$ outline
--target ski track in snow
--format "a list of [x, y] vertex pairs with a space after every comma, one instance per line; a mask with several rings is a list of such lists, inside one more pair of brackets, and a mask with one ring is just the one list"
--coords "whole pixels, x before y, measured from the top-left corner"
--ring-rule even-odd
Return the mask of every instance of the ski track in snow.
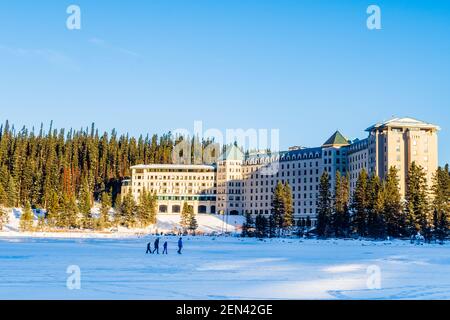
[[[275, 239], [262, 241], [232, 237], [185, 237], [183, 255], [176, 254], [176, 244], [178, 237], [162, 237], [169, 242], [169, 255], [145, 255], [146, 243], [153, 240], [153, 236], [110, 239], [67, 239], [23, 237], [17, 238], [0, 238], [0, 299], [233, 299], [440, 299], [450, 299], [450, 244], [442, 246], [436, 244], [417, 246], [405, 241], [377, 242], [353, 240], [331, 240]], [[69, 265], [78, 265], [81, 270], [81, 290], [69, 290], [66, 286], [67, 277], [66, 270]], [[381, 289], [371, 290], [367, 287], [367, 267], [377, 265], [381, 271]]]

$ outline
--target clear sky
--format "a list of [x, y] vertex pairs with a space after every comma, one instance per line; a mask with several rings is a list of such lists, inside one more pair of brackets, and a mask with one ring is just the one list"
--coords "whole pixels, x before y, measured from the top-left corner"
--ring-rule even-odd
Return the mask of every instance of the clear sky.
[[[165, 0], [91, 1], [18, 0], [0, 2], [0, 121], [8, 119], [17, 126], [47, 124], [53, 119], [56, 127], [80, 127], [95, 122], [100, 129], [109, 131], [113, 128], [133, 135], [165, 132], [178, 128], [192, 129], [194, 120], [202, 120], [205, 128], [279, 128], [281, 145], [284, 149], [291, 145], [320, 146], [337, 128], [349, 138], [365, 137], [364, 129], [376, 122], [396, 116], [409, 116], [440, 125], [440, 163], [450, 162], [450, 0], [333, 1], [317, 0]], [[368, 30], [366, 26], [366, 10], [369, 4], [376, 4], [381, 8], [382, 30]], [[72, 3], [81, 7], [81, 30], [71, 31], [66, 28], [67, 8]]]

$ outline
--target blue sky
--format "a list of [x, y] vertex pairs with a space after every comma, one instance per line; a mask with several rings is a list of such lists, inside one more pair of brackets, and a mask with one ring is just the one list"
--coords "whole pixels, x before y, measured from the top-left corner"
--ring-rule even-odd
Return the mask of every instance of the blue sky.
[[[208, 0], [94, 1], [29, 1], [19, 0], [0, 2], [0, 121], [8, 119], [18, 126], [54, 122], [57, 127], [80, 127], [95, 122], [100, 129], [109, 131], [113, 128], [132, 134], [163, 133], [176, 128], [192, 129], [194, 120], [202, 120], [205, 128], [279, 128], [282, 148], [292, 145], [319, 146], [337, 129], [349, 138], [365, 137], [364, 129], [376, 122], [395, 116], [410, 116], [440, 125], [440, 164], [450, 161], [450, 3], [444, 0], [426, 1], [405, 0], [369, 1]], [[81, 6], [82, 30], [70, 32], [66, 27], [66, 9], [71, 3]], [[366, 8], [371, 4], [380, 5], [382, 15], [382, 30], [371, 31], [366, 28]]]

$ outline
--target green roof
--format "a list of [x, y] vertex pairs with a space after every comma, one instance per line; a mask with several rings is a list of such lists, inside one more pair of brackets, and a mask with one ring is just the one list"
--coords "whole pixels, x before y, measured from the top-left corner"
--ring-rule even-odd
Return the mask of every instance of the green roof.
[[233, 145], [227, 145], [226, 148], [225, 152], [223, 153], [219, 159], [222, 160], [227, 160], [242, 161], [244, 158], [244, 154], [237, 146]]
[[338, 131], [336, 131], [323, 145], [323, 147], [342, 146], [350, 145], [347, 139]]

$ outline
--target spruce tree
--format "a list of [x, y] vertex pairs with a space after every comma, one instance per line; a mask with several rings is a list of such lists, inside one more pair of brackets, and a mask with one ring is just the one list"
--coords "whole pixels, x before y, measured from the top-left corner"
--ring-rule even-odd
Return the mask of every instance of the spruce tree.
[[60, 210], [60, 200], [58, 195], [55, 191], [51, 193], [51, 194], [47, 208], [46, 218], [47, 222], [47, 225], [51, 228], [53, 228], [57, 226], [57, 225], [61, 225], [60, 220], [59, 214]]
[[350, 203], [350, 178], [348, 174], [341, 178], [342, 180], [341, 186], [342, 188], [342, 198], [343, 204], [342, 208], [343, 210], [341, 214], [342, 215], [341, 220], [341, 236], [346, 237], [348, 237], [350, 233], [350, 207], [349, 209]]
[[263, 238], [267, 236], [267, 235], [268, 222], [265, 216], [261, 215], [257, 215], [255, 221], [255, 233], [256, 237], [261, 238]]
[[384, 183], [384, 208], [386, 228], [387, 235], [394, 237], [400, 237], [406, 235], [406, 220], [405, 215], [403, 211], [399, 185], [398, 170], [394, 167], [390, 167], [389, 171]]
[[195, 233], [198, 228], [198, 223], [196, 217], [196, 216], [192, 207], [189, 208], [189, 213], [188, 220], [189, 222], [188, 227], [192, 234], [195, 235]]
[[279, 180], [274, 191], [273, 199], [272, 204], [271, 217], [273, 225], [271, 225], [269, 220], [270, 229], [273, 234], [278, 235], [280, 230], [283, 226], [283, 216], [285, 212], [285, 192], [284, 185]]
[[59, 218], [61, 226], [65, 228], [75, 229], [80, 228], [81, 224], [79, 210], [75, 196], [68, 196], [66, 195], [63, 199], [63, 205], [59, 207], [60, 209]]
[[110, 225], [110, 220], [109, 213], [111, 209], [112, 205], [112, 194], [108, 192], [103, 192], [102, 196], [101, 197], [101, 204], [99, 222], [99, 228], [101, 229], [108, 228]]
[[277, 236], [278, 235], [278, 231], [279, 225], [276, 220], [274, 216], [274, 214], [270, 214], [268, 221], [265, 217], [262, 218], [266, 219], [267, 223], [267, 233], [268, 237], [273, 238]]
[[141, 227], [147, 227], [149, 224], [150, 209], [148, 205], [149, 205], [149, 194], [146, 190], [145, 187], [140, 194], [139, 196], [137, 208], [137, 219]]
[[363, 169], [360, 173], [357, 180], [356, 187], [353, 194], [352, 203], [353, 218], [352, 221], [353, 227], [353, 231], [360, 236], [365, 237], [367, 234], [367, 226], [368, 216], [367, 209], [368, 205], [367, 192], [368, 177], [367, 172]]
[[7, 210], [2, 206], [4, 205], [0, 205], [0, 231], [3, 230], [4, 225], [8, 223], [9, 219]]
[[46, 224], [45, 217], [41, 215], [41, 216], [38, 217], [38, 221], [36, 229], [40, 232], [42, 232], [46, 230]]
[[185, 202], [184, 201], [183, 206], [180, 219], [180, 224], [183, 230], [183, 234], [188, 229], [189, 225], [190, 206], [189, 206], [187, 202]]
[[325, 238], [330, 236], [332, 220], [331, 221], [332, 207], [332, 196], [331, 191], [330, 178], [326, 170], [322, 175], [320, 180], [318, 200], [318, 210], [317, 233], [319, 237]]
[[413, 162], [408, 172], [406, 191], [406, 208], [405, 208], [407, 215], [407, 227], [410, 235], [418, 231], [427, 232], [430, 225], [430, 219], [429, 204], [426, 175], [424, 169]]
[[450, 212], [450, 177], [447, 166], [446, 168], [439, 167], [436, 171], [433, 177], [433, 184], [431, 188], [432, 192], [433, 199], [432, 204], [434, 211], [433, 221], [434, 229], [434, 233], [437, 238], [442, 244], [446, 237], [448, 233]]
[[449, 234], [450, 222], [448, 216], [444, 214], [438, 214], [436, 210], [435, 230], [436, 239], [437, 238], [440, 242], [442, 245], [444, 241], [448, 236]]
[[2, 184], [0, 182], [0, 206], [6, 206], [8, 204], [7, 195], [4, 188]]
[[283, 187], [283, 207], [284, 213], [282, 219], [282, 225], [284, 229], [288, 229], [292, 227], [294, 223], [294, 219], [293, 215], [294, 211], [293, 200], [292, 190], [287, 180]]
[[8, 201], [7, 200], [7, 196], [3, 186], [1, 182], [0, 183], [0, 231], [3, 230], [3, 226], [7, 223], [8, 223], [8, 213], [4, 206], [7, 205]]
[[13, 177], [10, 175], [9, 174], [8, 183], [6, 189], [7, 198], [8, 202], [8, 207], [15, 207], [18, 205], [17, 192], [16, 184]]
[[385, 193], [384, 188], [378, 176], [376, 175], [372, 175], [368, 182], [367, 187], [367, 229], [367, 233], [369, 237], [384, 239], [386, 235], [386, 224], [384, 208], [385, 202], [384, 195]]
[[342, 176], [338, 170], [335, 179], [335, 184], [333, 202], [333, 208], [331, 217], [330, 222], [332, 226], [332, 231], [336, 237], [344, 237], [348, 236], [349, 232], [350, 223], [349, 204], [349, 180], [347, 176]]
[[242, 230], [242, 234], [241, 232], [242, 237], [252, 237], [254, 232], [253, 231], [254, 227], [255, 229], [255, 221], [254, 221], [250, 212], [246, 212], [245, 217], [245, 222], [243, 223]]
[[151, 193], [149, 196], [149, 206], [150, 210], [149, 212], [150, 214], [149, 219], [149, 223], [153, 225], [157, 223], [158, 202], [158, 198], [156, 192], [155, 193]]
[[126, 227], [131, 228], [136, 226], [137, 205], [133, 196], [130, 191], [130, 193], [126, 194], [122, 202], [120, 209], [121, 220], [121, 224]]
[[79, 205], [79, 209], [82, 215], [82, 227], [86, 229], [92, 229], [94, 224], [93, 222], [93, 218], [91, 210], [92, 208], [91, 192], [90, 191], [89, 184], [86, 178], [82, 186], [80, 193]]
[[24, 208], [20, 218], [20, 230], [23, 231], [32, 231], [33, 227], [34, 215], [33, 213], [30, 205], [29, 202], [27, 202]]

